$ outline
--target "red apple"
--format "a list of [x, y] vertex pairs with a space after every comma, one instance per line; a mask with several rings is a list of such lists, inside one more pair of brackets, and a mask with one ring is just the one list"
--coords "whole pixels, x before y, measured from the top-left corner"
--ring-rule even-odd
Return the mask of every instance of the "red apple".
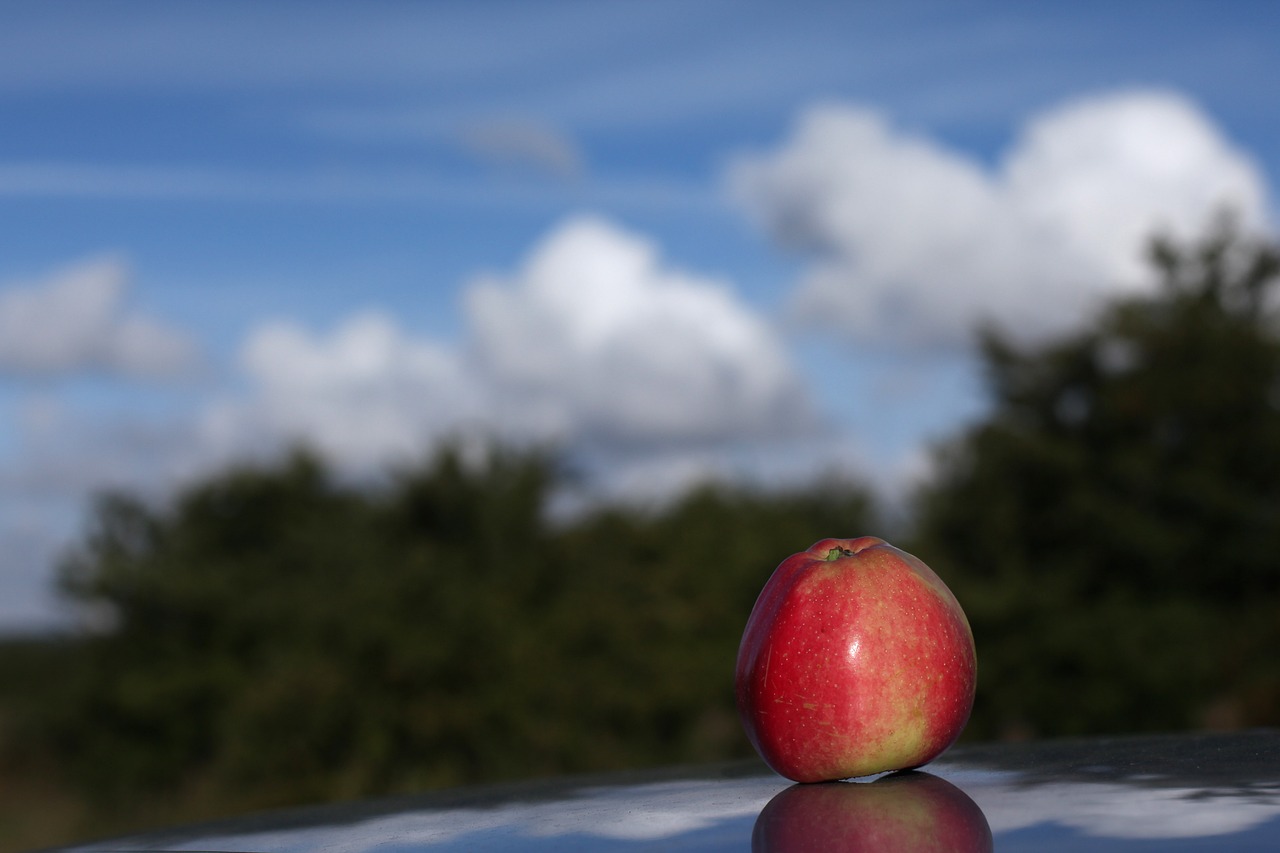
[[752, 840], [752, 853], [857, 853], [861, 851], [895, 851], [967, 853], [991, 853], [994, 839], [984, 813], [968, 795], [950, 782], [927, 773], [911, 772], [886, 776], [874, 782], [836, 782], [814, 785], [795, 785], [780, 792], [762, 810], [755, 823]]
[[737, 657], [736, 692], [738, 707], [748, 737], [769, 766], [782, 775], [799, 782], [826, 781], [918, 767], [930, 761], [954, 743], [969, 718], [975, 693], [976, 657], [972, 632], [961, 606], [940, 578], [923, 561], [872, 536], [853, 539], [825, 539], [783, 561], [765, 585], [749, 617]]

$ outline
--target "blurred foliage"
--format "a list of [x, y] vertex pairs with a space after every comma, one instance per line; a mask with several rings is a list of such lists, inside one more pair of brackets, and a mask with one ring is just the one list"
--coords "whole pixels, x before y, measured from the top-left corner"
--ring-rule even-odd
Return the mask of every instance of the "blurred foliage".
[[[448, 447], [418, 466], [392, 473], [377, 485], [347, 482], [305, 452], [271, 466], [224, 471], [156, 506], [124, 493], [100, 498], [90, 530], [60, 571], [67, 597], [113, 619], [109, 628], [68, 638], [0, 642], [0, 848], [10, 849], [143, 823], [501, 778], [725, 758], [750, 754], [732, 706], [732, 662], [753, 599], [778, 562], [824, 536], [881, 533], [869, 494], [850, 484], [820, 484], [795, 492], [706, 486], [663, 508], [599, 507], [566, 517], [551, 510], [568, 477], [553, 454], [492, 448], [478, 455]], [[1223, 227], [1195, 245], [1156, 242], [1152, 256], [1164, 282], [1156, 294], [1113, 300], [1086, 330], [1030, 346], [1006, 330], [986, 329], [981, 342], [993, 402], [988, 416], [940, 450], [937, 475], [920, 494], [907, 547], [932, 564], [954, 589], [970, 616], [979, 645], [980, 685], [967, 739], [1280, 724], [1280, 377], [1276, 249]], [[32, 828], [50, 815], [62, 830]]]
[[1268, 243], [1244, 238], [1227, 221], [1202, 241], [1185, 247], [1157, 240], [1151, 254], [1163, 282], [1155, 295], [1124, 298], [1107, 305], [1090, 328], [1044, 344], [1020, 347], [1009, 333], [988, 328], [981, 344], [994, 406], [987, 418], [942, 451], [939, 476], [920, 499], [916, 550], [950, 582], [970, 615], [980, 647], [981, 677], [973, 733], [983, 736], [1041, 735], [1280, 723], [1280, 658], [1271, 652], [1280, 642], [1280, 331], [1275, 310], [1280, 254]]
[[39, 677], [48, 662], [15, 647], [8, 650], [31, 701], [0, 704], [13, 712], [7, 758], [30, 767], [52, 766], [103, 815], [125, 820], [143, 803], [170, 803], [172, 813], [213, 813], [513, 777], [749, 755], [733, 706], [732, 665], [743, 625], [760, 587], [781, 559], [837, 529], [853, 536], [873, 528], [870, 498], [857, 487], [837, 486], [794, 494], [703, 488], [660, 510], [604, 508], [557, 520], [548, 505], [566, 478], [551, 455], [494, 449], [476, 459], [452, 449], [373, 488], [341, 482], [313, 456], [301, 453], [275, 467], [229, 471], [193, 487], [162, 508], [119, 493], [99, 500], [90, 534], [62, 569], [63, 588], [73, 599], [116, 614], [113, 629], [60, 647], [57, 680]]

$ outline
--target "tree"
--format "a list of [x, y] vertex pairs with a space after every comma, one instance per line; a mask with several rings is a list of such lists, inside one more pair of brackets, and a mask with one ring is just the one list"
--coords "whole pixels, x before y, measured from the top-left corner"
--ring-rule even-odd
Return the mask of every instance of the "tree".
[[177, 800], [187, 818], [234, 810], [524, 776], [750, 755], [733, 707], [733, 659], [753, 599], [778, 561], [836, 530], [858, 533], [870, 528], [870, 501], [852, 485], [793, 495], [707, 487], [655, 512], [604, 506], [558, 521], [548, 511], [564, 472], [552, 455], [492, 448], [475, 460], [450, 448], [371, 487], [338, 479], [316, 458], [302, 453], [274, 465], [220, 472], [157, 506], [120, 494], [99, 501], [91, 531], [63, 569], [64, 591], [78, 602], [114, 612], [115, 629], [80, 641], [73, 681], [59, 691], [60, 706], [34, 708], [25, 731], [86, 793], [120, 812]]
[[1046, 734], [1280, 722], [1280, 673], [1269, 650], [1280, 636], [1280, 426], [1280, 345], [1275, 310], [1280, 255], [1271, 243], [1243, 237], [1226, 223], [1197, 244], [1182, 247], [1159, 239], [1151, 252], [1162, 283], [1155, 295], [1119, 299], [1106, 306], [1091, 327], [1043, 344], [1018, 346], [1001, 330], [986, 329], [981, 344], [994, 406], [986, 419], [942, 451], [935, 483], [922, 495], [918, 520], [922, 551], [954, 579], [977, 632], [982, 673], [975, 720], [986, 735], [1027, 730]]

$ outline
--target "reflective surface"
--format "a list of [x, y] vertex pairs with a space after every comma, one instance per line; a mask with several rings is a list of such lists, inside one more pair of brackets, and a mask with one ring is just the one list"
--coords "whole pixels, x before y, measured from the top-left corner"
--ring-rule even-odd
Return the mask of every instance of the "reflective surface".
[[989, 853], [993, 848], [992, 834], [983, 812], [967, 794], [954, 784], [927, 772], [894, 773], [869, 783], [830, 783], [789, 786], [773, 797], [757, 817], [752, 836], [752, 850], [756, 853], [809, 850], [854, 853], [878, 851], [914, 851], [918, 853]]
[[1100, 739], [954, 749], [923, 772], [816, 786], [794, 786], [754, 762], [658, 773], [569, 779], [525, 785], [455, 790], [425, 796], [274, 813], [71, 848], [77, 851], [138, 850], [383, 853], [419, 851], [572, 850], [751, 850], [782, 850], [926, 849], [935, 840], [947, 849], [1010, 851], [1189, 851], [1280, 850], [1280, 732], [1255, 732], [1230, 735]]

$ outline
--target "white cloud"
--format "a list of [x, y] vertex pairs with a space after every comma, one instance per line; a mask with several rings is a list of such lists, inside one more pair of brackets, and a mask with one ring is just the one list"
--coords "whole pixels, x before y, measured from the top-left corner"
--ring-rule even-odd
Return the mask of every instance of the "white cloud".
[[0, 373], [26, 377], [62, 376], [86, 372], [99, 372], [138, 378], [173, 377], [194, 368], [197, 359], [194, 345], [185, 335], [125, 306], [128, 271], [117, 259], [99, 259], [73, 266], [34, 284], [12, 285], [0, 289]]
[[248, 434], [267, 438], [269, 443], [302, 441], [340, 461], [366, 467], [393, 459], [414, 456], [444, 432], [462, 427], [479, 414], [479, 397], [465, 378], [455, 353], [430, 341], [414, 339], [383, 314], [367, 313], [352, 317], [327, 336], [316, 335], [290, 322], [270, 322], [253, 331], [242, 348], [241, 365], [256, 390], [251, 402], [213, 408], [205, 425], [216, 445], [231, 446]]
[[813, 253], [814, 261], [800, 283], [793, 305], [801, 321], [830, 324], [855, 342], [953, 345], [965, 341], [978, 320], [991, 318], [1028, 337], [1062, 329], [1083, 318], [1099, 296], [1147, 285], [1144, 252], [1157, 230], [1185, 237], [1198, 234], [1223, 207], [1231, 207], [1246, 225], [1259, 226], [1267, 217], [1265, 182], [1249, 159], [1227, 142], [1208, 118], [1182, 96], [1160, 92], [1134, 92], [1074, 101], [1034, 118], [994, 170], [942, 145], [896, 129], [874, 111], [847, 106], [823, 105], [804, 114], [791, 138], [774, 153], [741, 158], [730, 171], [729, 184], [737, 199], [780, 241]]
[[[776, 775], [741, 778], [602, 785], [565, 793], [563, 799], [544, 802], [514, 800], [484, 808], [445, 808], [370, 814], [357, 821], [331, 825], [273, 828], [268, 822], [253, 830], [193, 831], [177, 841], [184, 849], [269, 849], [292, 851], [323, 849], [335, 853], [366, 853], [387, 848], [382, 839], [396, 839], [398, 848], [426, 850], [440, 845], [481, 849], [549, 847], [561, 839], [566, 847], [583, 847], [580, 839], [622, 842], [640, 842], [645, 848], [701, 831], [718, 829], [720, 834], [748, 840], [756, 814], [788, 782]], [[83, 853], [110, 848], [96, 844], [78, 848]], [[145, 835], [133, 839], [145, 844]]]
[[769, 440], [799, 434], [815, 423], [806, 391], [771, 327], [738, 299], [729, 284], [665, 268], [651, 244], [601, 219], [581, 218], [564, 223], [539, 242], [513, 277], [479, 277], [465, 286], [466, 339], [456, 347], [417, 337], [378, 313], [353, 317], [325, 336], [286, 322], [271, 322], [250, 333], [240, 359], [252, 389], [248, 398], [229, 399], [210, 409], [203, 425], [208, 443], [226, 452], [285, 441], [306, 442], [345, 464], [368, 467], [418, 454], [443, 437], [478, 432], [516, 441], [559, 441], [610, 453], [644, 454], [702, 447], [709, 443]]
[[1007, 833], [1039, 825], [1057, 825], [1075, 828], [1088, 837], [1124, 839], [1192, 839], [1243, 833], [1280, 815], [1280, 804], [1264, 797], [1254, 798], [1242, 796], [1237, 788], [1221, 790], [1108, 783], [1069, 782], [1034, 785], [1021, 784], [1016, 778], [1013, 783], [965, 786], [987, 818], [994, 833]]
[[465, 300], [478, 367], [509, 409], [553, 432], [620, 443], [658, 443], [774, 437], [804, 427], [810, 415], [803, 387], [773, 330], [737, 298], [729, 284], [663, 266], [653, 245], [600, 219], [582, 218], [567, 222], [539, 243], [513, 279], [484, 278], [471, 283]]
[[1266, 214], [1265, 181], [1249, 158], [1227, 141], [1209, 118], [1183, 96], [1160, 93], [1137, 93], [1082, 100], [1048, 112], [1031, 122], [1003, 166], [1009, 205], [1035, 229], [1065, 243], [1069, 250], [1127, 282], [1146, 272], [1143, 253], [1153, 232], [1160, 231], [1186, 238], [1198, 236], [1210, 218], [1226, 207], [1238, 212], [1248, 225], [1260, 226]]

